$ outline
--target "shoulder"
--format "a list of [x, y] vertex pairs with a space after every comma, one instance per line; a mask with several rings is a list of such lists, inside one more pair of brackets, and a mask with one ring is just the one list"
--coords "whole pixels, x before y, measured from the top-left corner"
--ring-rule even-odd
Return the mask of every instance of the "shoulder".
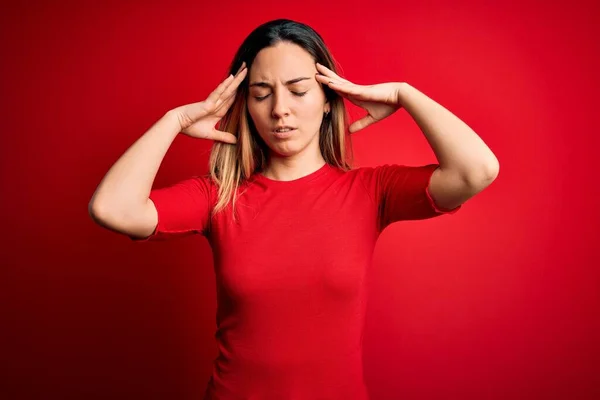
[[367, 180], [384, 181], [391, 179], [406, 178], [423, 178], [421, 177], [429, 178], [433, 172], [437, 169], [438, 164], [417, 165], [419, 166], [400, 164], [384, 164], [379, 166], [362, 167], [358, 169], [357, 173]]
[[180, 181], [175, 184], [176, 185], [184, 187], [198, 191], [209, 193], [219, 188], [216, 183], [209, 173], [202, 175], [194, 175]]

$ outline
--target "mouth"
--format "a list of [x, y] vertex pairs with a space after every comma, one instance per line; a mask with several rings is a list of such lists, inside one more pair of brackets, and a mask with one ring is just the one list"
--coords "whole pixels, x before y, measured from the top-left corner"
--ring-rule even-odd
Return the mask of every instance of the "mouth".
[[285, 132], [290, 130], [294, 130], [295, 128], [290, 126], [284, 125], [286, 126], [279, 126], [274, 129], [273, 130], [274, 134], [276, 132]]
[[273, 135], [278, 138], [286, 138], [292, 135], [296, 130], [296, 128], [291, 127], [287, 126], [283, 126], [285, 127], [280, 127], [273, 130], [272, 131]]

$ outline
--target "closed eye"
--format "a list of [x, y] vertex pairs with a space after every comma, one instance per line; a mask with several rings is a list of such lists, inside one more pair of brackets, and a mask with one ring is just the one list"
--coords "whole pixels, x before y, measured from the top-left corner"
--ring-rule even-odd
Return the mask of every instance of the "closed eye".
[[[304, 92], [291, 92], [296, 96], [301, 97], [305, 95], [308, 92], [306, 91]], [[267, 95], [259, 97], [255, 97], [256, 100], [261, 101], [267, 98], [270, 94]]]

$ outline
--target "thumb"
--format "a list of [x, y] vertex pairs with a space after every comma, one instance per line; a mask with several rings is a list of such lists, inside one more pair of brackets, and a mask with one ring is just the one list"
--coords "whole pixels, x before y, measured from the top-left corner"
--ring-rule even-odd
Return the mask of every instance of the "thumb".
[[350, 125], [349, 129], [350, 133], [354, 133], [367, 127], [377, 121], [369, 114], [367, 115], [361, 119], [356, 121]]
[[237, 144], [237, 137], [231, 133], [222, 131], [216, 129], [213, 131], [213, 135], [212, 139], [215, 140], [231, 144]]

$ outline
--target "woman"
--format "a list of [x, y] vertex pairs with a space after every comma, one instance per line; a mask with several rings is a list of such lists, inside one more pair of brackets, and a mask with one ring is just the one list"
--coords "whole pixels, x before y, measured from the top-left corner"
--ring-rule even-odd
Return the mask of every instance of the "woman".
[[[362, 338], [367, 292], [366, 279], [377, 237], [391, 223], [402, 220], [423, 219], [456, 212], [464, 202], [489, 185], [498, 173], [498, 160], [474, 132], [450, 112], [407, 83], [388, 83], [365, 86], [357, 85], [337, 75], [334, 62], [321, 37], [311, 27], [289, 20], [274, 20], [259, 26], [246, 38], [234, 58], [229, 75], [203, 102], [185, 105], [169, 111], [124, 154], [107, 173], [90, 202], [90, 215], [101, 225], [137, 240], [155, 240], [201, 232], [209, 241], [213, 250], [218, 299], [216, 339], [219, 351], [206, 393], [206, 399], [367, 399], [362, 370]], [[422, 166], [389, 165], [351, 169], [349, 135], [390, 115], [404, 107], [421, 128], [440, 163]], [[168, 148], [179, 132], [198, 138], [215, 140], [210, 159], [210, 175], [188, 178], [169, 187], [151, 190], [155, 175]], [[367, 110], [367, 116], [347, 128], [343, 97]]]

